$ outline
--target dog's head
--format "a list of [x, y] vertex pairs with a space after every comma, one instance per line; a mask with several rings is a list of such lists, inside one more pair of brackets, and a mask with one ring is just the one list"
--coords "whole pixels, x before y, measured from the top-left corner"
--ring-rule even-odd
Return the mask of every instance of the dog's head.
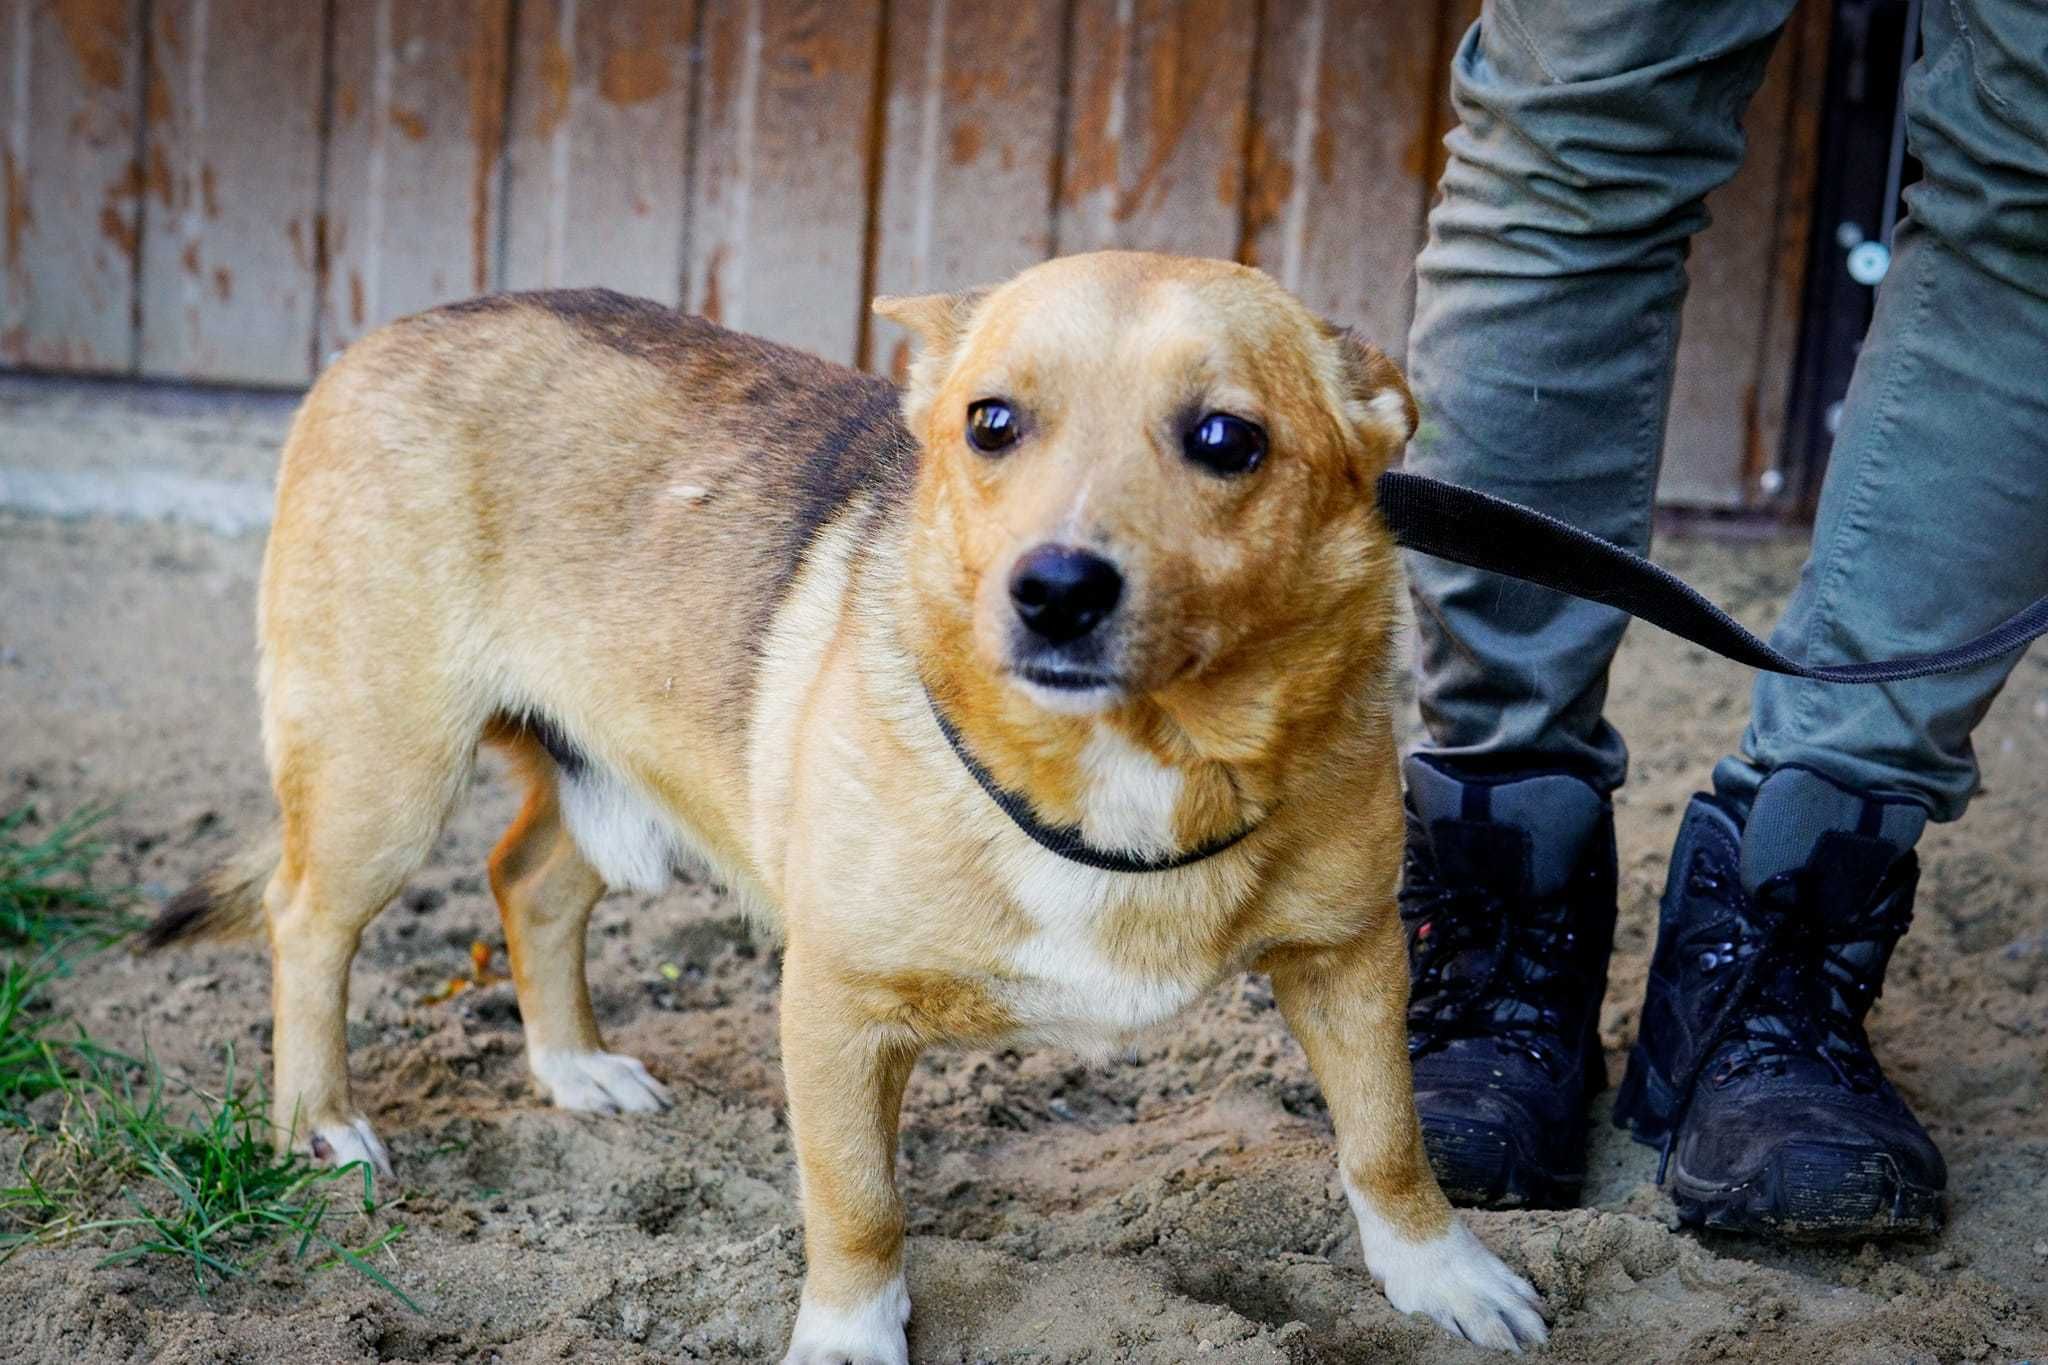
[[1351, 607], [1364, 574], [1387, 572], [1372, 501], [1373, 480], [1416, 429], [1416, 409], [1398, 370], [1380, 351], [1316, 317], [1261, 271], [1226, 262], [1107, 251], [1050, 261], [986, 292], [877, 299], [875, 312], [905, 326], [919, 342], [904, 398], [906, 422], [923, 447], [909, 570], [928, 637], [957, 666], [996, 680], [1042, 709], [1071, 714], [1094, 713], [1186, 684]]

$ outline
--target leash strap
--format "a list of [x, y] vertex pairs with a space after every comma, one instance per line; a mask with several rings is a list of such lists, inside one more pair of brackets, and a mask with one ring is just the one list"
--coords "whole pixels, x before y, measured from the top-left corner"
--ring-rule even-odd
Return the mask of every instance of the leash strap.
[[1398, 546], [1617, 608], [1731, 659], [1765, 671], [1832, 683], [1883, 683], [1961, 671], [2012, 653], [2048, 633], [2048, 597], [2043, 597], [1985, 633], [1953, 647], [1905, 658], [1836, 665], [1808, 665], [1786, 657], [1672, 573], [1597, 536], [1533, 509], [1470, 489], [1400, 470], [1388, 470], [1378, 480], [1379, 508]]

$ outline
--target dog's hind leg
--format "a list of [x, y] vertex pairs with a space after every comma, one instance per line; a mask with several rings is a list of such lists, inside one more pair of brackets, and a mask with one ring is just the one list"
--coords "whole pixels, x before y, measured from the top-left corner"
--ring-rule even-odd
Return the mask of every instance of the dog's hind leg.
[[282, 860], [264, 899], [272, 953], [275, 1081], [272, 1105], [281, 1144], [295, 1145], [317, 1160], [340, 1166], [360, 1160], [389, 1175], [387, 1151], [350, 1096], [346, 1043], [349, 972], [363, 930], [425, 859], [468, 772], [476, 738], [450, 728], [378, 724], [378, 710], [357, 700], [325, 709], [319, 729], [297, 734], [285, 723], [273, 737], [273, 772], [283, 814]]
[[586, 931], [590, 912], [606, 884], [580, 852], [562, 820], [556, 765], [532, 738], [493, 733], [529, 786], [524, 807], [489, 857], [490, 882], [506, 934], [507, 950], [523, 1018], [529, 1064], [537, 1087], [560, 1108], [610, 1113], [652, 1111], [670, 1106], [670, 1093], [633, 1057], [605, 1051], [589, 1002], [585, 961]]

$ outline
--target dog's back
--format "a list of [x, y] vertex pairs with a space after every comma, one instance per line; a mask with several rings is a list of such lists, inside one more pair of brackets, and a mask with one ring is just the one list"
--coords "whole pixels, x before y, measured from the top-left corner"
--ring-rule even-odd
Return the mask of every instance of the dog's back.
[[[523, 726], [585, 790], [588, 824], [635, 822], [624, 788], [660, 783], [657, 751], [689, 751], [702, 793], [660, 792], [687, 811], [711, 861], [744, 884], [740, 834], [723, 815], [744, 808], [745, 740], [765, 630], [818, 532], [853, 502], [894, 507], [907, 492], [916, 456], [898, 417], [896, 391], [885, 382], [660, 306], [598, 289], [494, 296], [417, 315], [374, 334], [348, 352], [311, 393], [286, 449], [262, 605], [266, 687], [274, 712], [313, 703], [304, 693], [381, 677], [380, 694], [410, 693], [413, 716], [464, 711], [455, 733], [488, 719], [499, 736]], [[665, 880], [658, 843], [613, 832], [588, 841], [615, 886]], [[609, 679], [612, 696], [600, 715], [586, 699], [591, 678]], [[273, 735], [273, 768], [288, 766]], [[630, 842], [635, 857], [603, 858]]]

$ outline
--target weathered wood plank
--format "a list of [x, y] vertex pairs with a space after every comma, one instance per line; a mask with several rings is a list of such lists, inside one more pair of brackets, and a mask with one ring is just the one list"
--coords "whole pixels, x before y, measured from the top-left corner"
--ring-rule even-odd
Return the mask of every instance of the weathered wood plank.
[[[1063, 0], [1018, 0], [999, 6], [975, 0], [899, 0], [890, 10], [885, 131], [876, 245], [875, 292], [908, 294], [994, 283], [1051, 254], [1053, 247], [1053, 171], [1057, 158]], [[877, 322], [867, 364], [898, 376], [907, 362], [908, 340], [895, 324]]]
[[512, 82], [513, 100], [508, 155], [505, 284], [509, 289], [601, 284], [674, 304], [680, 295], [687, 182], [685, 156], [691, 89], [690, 47], [695, 25], [696, 0], [527, 0], [519, 9]]
[[1790, 94], [1777, 192], [1773, 282], [1756, 359], [1757, 417], [1754, 431], [1745, 434], [1744, 488], [1755, 492], [1747, 500], [1761, 507], [1775, 497], [1762, 483], [1767, 471], [1780, 468], [1797, 357], [1819, 166], [1820, 132], [1833, 13], [1827, 0], [1805, 0], [1788, 30], [1785, 41], [1796, 45], [1787, 78]]
[[862, 281], [881, 36], [881, 0], [729, 0], [706, 7], [702, 29], [703, 59], [697, 113], [697, 163], [687, 295], [689, 305], [715, 320], [851, 363], [856, 362], [866, 306]]
[[1228, 0], [1076, 0], [1073, 18], [1070, 125], [1061, 185], [1057, 243], [1064, 252], [1123, 246], [1229, 258], [1238, 255], [1243, 214], [1244, 154], [1256, 40], [1256, 7]]
[[439, 0], [430, 4], [393, 0], [338, 0], [334, 31], [334, 94], [325, 221], [329, 269], [322, 307], [321, 347], [331, 351], [391, 317], [491, 289], [498, 279], [497, 248], [509, 41], [509, 0]]
[[[1801, 150], [1794, 109], [1818, 101], [1795, 86], [1801, 54], [1801, 26], [1795, 23], [1778, 44], [1763, 81], [1743, 120], [1749, 145], [1741, 168], [1731, 181], [1707, 198], [1713, 224], [1694, 240], [1688, 264], [1690, 288], [1682, 315], [1680, 339], [1658, 496], [1664, 504], [1732, 510], [1757, 500], [1756, 476], [1783, 425], [1784, 380], [1775, 382], [1776, 398], [1766, 398], [1764, 376], [1770, 368], [1789, 369], [1796, 328], [1771, 328], [1771, 316], [1779, 306], [1798, 312], [1798, 290], [1781, 302], [1786, 254], [1780, 236], [1780, 194], [1810, 196], [1812, 153]], [[1806, 164], [1806, 175], [1796, 183], [1788, 182], [1788, 160]], [[1774, 358], [1761, 355], [1767, 334], [1781, 350]]]
[[141, 89], [139, 0], [0, 0], [0, 365], [118, 373], [131, 369], [134, 354], [133, 293], [137, 268], [141, 178], [136, 158]]
[[323, 28], [319, 8], [277, 4], [274, 0], [154, 0], [147, 90], [146, 183], [152, 195], [142, 240], [140, 365], [149, 375], [258, 383], [301, 383], [309, 377], [317, 300], [316, 249]]
[[1377, 0], [1305, 0], [1267, 7], [1251, 139], [1244, 260], [1266, 269], [1315, 309], [1337, 322], [1353, 325], [1397, 358], [1403, 354], [1413, 292], [1414, 259], [1422, 241], [1422, 216], [1434, 184], [1429, 175], [1441, 70], [1436, 61], [1438, 21], [1429, 6], [1389, 6]]

